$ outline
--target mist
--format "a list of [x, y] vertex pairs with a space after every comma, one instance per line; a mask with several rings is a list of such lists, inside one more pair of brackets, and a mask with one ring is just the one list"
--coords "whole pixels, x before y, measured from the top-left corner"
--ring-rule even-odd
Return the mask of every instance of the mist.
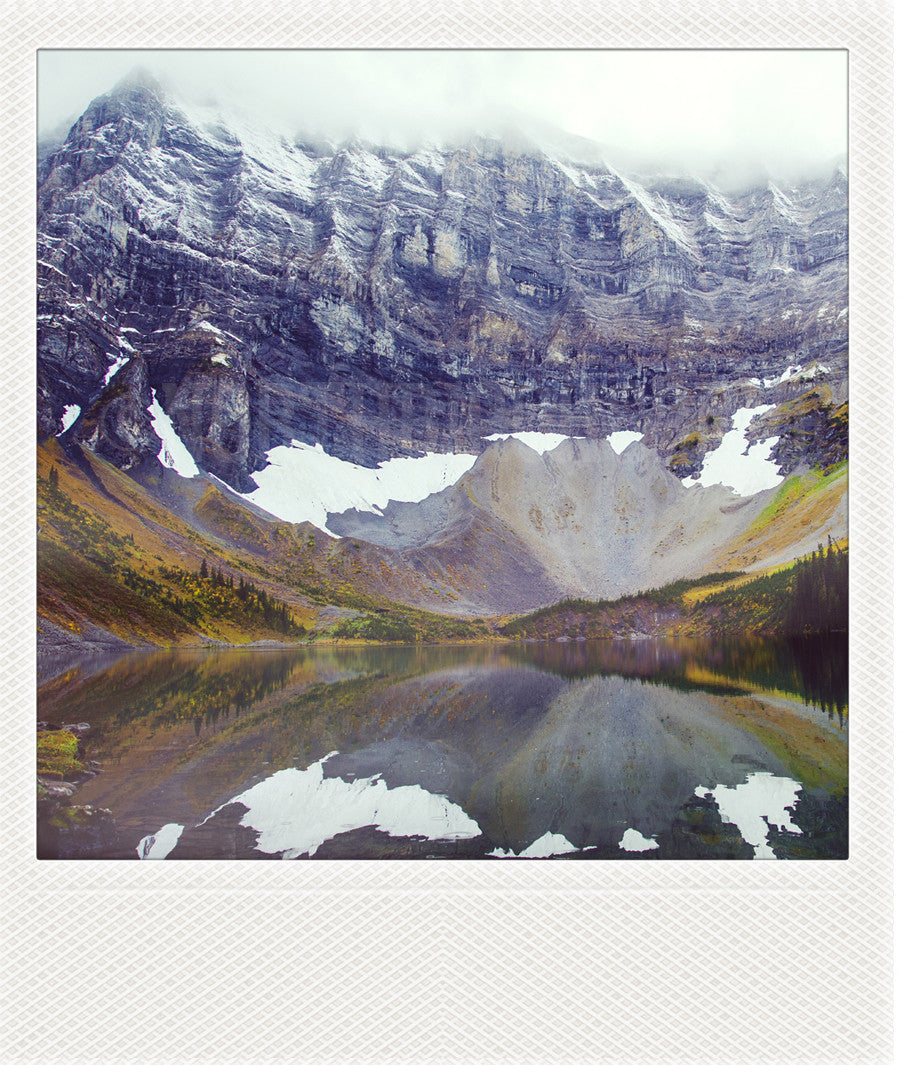
[[423, 143], [451, 143], [477, 134], [524, 137], [564, 149], [575, 158], [595, 156], [636, 171], [653, 167], [720, 176], [721, 186], [741, 184], [762, 174], [793, 179], [845, 160], [847, 145], [847, 55], [843, 50], [556, 50], [552, 51], [334, 50], [233, 51], [43, 50], [38, 53], [38, 122], [42, 136], [79, 116], [92, 100], [138, 66], [146, 69], [179, 99], [237, 110], [289, 136], [341, 142], [352, 137], [407, 150]]

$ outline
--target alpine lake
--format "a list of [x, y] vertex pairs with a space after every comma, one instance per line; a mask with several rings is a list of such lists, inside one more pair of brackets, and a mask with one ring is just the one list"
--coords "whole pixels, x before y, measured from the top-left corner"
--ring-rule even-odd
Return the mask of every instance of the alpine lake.
[[[112, 660], [87, 659], [38, 684], [38, 717], [50, 730], [73, 725], [80, 739], [80, 759], [94, 770], [78, 779], [66, 804], [39, 802], [38, 857], [54, 859], [604, 859], [844, 859], [847, 855], [847, 637], [839, 635], [788, 640], [644, 640], [432, 646], [326, 646], [138, 652]], [[92, 807], [88, 829], [77, 812]]]

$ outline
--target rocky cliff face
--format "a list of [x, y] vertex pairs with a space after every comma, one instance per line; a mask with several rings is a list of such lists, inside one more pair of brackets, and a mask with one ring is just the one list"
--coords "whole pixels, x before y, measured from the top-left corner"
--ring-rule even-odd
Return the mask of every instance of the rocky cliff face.
[[[846, 391], [846, 178], [842, 172], [791, 190], [771, 184], [728, 195], [697, 179], [646, 179], [490, 140], [405, 153], [354, 143], [332, 148], [291, 142], [203, 111], [179, 109], [152, 82], [133, 78], [92, 104], [56, 150], [44, 153], [39, 165], [39, 434], [59, 434], [66, 408], [83, 411], [70, 433], [126, 469], [159, 446], [146, 413], [151, 388], [200, 467], [245, 492], [272, 447], [295, 440], [322, 444], [328, 453], [365, 464], [416, 451], [481, 450], [489, 433], [532, 429], [598, 439], [616, 429], [637, 430], [681, 474], [695, 471], [728, 429], [737, 407], [792, 403], [816, 386], [824, 390], [823, 418], [832, 418]], [[806, 460], [805, 443], [785, 446], [787, 466]], [[818, 414], [807, 410], [806, 430], [815, 439]]]

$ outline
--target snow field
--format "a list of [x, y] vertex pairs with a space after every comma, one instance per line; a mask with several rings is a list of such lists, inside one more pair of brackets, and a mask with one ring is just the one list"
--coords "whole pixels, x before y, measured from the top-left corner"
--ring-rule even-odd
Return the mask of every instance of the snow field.
[[[297, 523], [307, 521], [333, 536], [327, 525], [329, 513], [341, 513], [349, 509], [380, 514], [390, 501], [416, 503], [452, 485], [475, 464], [477, 456], [469, 453], [428, 453], [419, 457], [401, 457], [384, 461], [375, 469], [342, 460], [327, 453], [319, 443], [312, 445], [293, 440], [290, 446], [278, 446], [267, 452], [267, 466], [251, 475], [258, 488], [241, 496], [280, 519]], [[525, 431], [493, 434], [485, 438], [490, 441], [515, 437], [541, 455], [570, 438], [562, 434]], [[617, 454], [644, 434], [622, 431], [611, 434], [607, 439]]]
[[780, 438], [776, 436], [752, 445], [746, 440], [745, 433], [754, 418], [774, 408], [775, 404], [766, 404], [753, 408], [739, 408], [732, 417], [732, 428], [725, 434], [717, 448], [704, 456], [702, 469], [699, 475], [686, 477], [681, 482], [688, 487], [721, 484], [731, 488], [736, 495], [747, 496], [778, 486], [783, 480], [779, 465], [770, 460], [770, 454]]
[[619, 844], [619, 848], [627, 851], [636, 852], [658, 849], [659, 845], [654, 838], [647, 839], [638, 830], [631, 828], [627, 828]]
[[65, 407], [61, 420], [61, 430], [55, 435], [61, 436], [75, 423], [81, 412], [81, 407], [76, 404], [72, 404]]
[[631, 444], [642, 439], [644, 434], [633, 431], [617, 431], [612, 433], [606, 438], [615, 453], [619, 455]]
[[750, 383], [768, 390], [778, 384], [793, 380], [812, 380], [818, 376], [831, 373], [830, 367], [818, 362], [806, 369], [800, 364], [792, 365], [786, 368], [781, 375], [773, 378], [751, 378]]
[[[561, 434], [541, 432], [522, 431], [511, 433], [497, 433], [483, 438], [490, 442], [503, 439], [514, 438], [524, 443], [539, 454], [543, 454], [556, 448], [564, 441], [568, 439], [585, 439], [581, 437], [571, 437]], [[644, 434], [633, 431], [617, 431], [610, 434], [605, 438], [616, 454], [620, 455], [630, 444], [643, 438]]]
[[151, 417], [152, 428], [160, 440], [162, 445], [157, 457], [163, 466], [172, 469], [184, 478], [190, 478], [198, 475], [200, 471], [192, 456], [176, 432], [169, 417], [161, 407], [156, 397], [156, 391], [152, 390], [152, 403], [147, 409]]
[[290, 768], [279, 771], [232, 799], [248, 808], [240, 823], [259, 832], [256, 848], [265, 853], [281, 853], [285, 860], [305, 854], [313, 855], [322, 844], [338, 835], [362, 827], [371, 826], [394, 837], [423, 836], [435, 840], [472, 838], [481, 834], [480, 826], [458, 806], [443, 796], [430, 793], [418, 785], [404, 785], [392, 788], [378, 775], [347, 781], [339, 777], [324, 777], [323, 765], [337, 753], [332, 752], [305, 769]]
[[569, 437], [561, 434], [529, 431], [522, 431], [510, 433], [497, 433], [483, 438], [491, 442], [511, 438], [521, 441], [540, 455], [557, 447]]
[[[130, 355], [123, 355], [118, 358], [111, 364], [106, 373], [104, 378], [103, 385], [105, 387], [109, 384], [112, 379], [129, 360]], [[124, 347], [126, 342], [120, 342], [120, 346]], [[134, 349], [129, 349], [133, 351]]]
[[142, 838], [137, 845], [136, 850], [140, 859], [163, 860], [170, 853], [177, 843], [185, 827], [176, 823], [168, 823], [155, 833]]
[[308, 521], [325, 531], [329, 513], [340, 513], [351, 508], [378, 514], [392, 500], [403, 502], [418, 502], [454, 483], [473, 466], [477, 456], [468, 454], [443, 454], [429, 453], [421, 457], [404, 457], [387, 460], [374, 469], [347, 462], [326, 453], [320, 444], [310, 445], [293, 440], [291, 446], [279, 446], [267, 452], [268, 466], [251, 475], [259, 488], [243, 497], [278, 517], [295, 523]]
[[564, 835], [547, 832], [545, 835], [536, 840], [526, 848], [519, 852], [497, 848], [488, 853], [490, 857], [509, 858], [542, 858], [577, 852], [582, 848], [575, 847]]

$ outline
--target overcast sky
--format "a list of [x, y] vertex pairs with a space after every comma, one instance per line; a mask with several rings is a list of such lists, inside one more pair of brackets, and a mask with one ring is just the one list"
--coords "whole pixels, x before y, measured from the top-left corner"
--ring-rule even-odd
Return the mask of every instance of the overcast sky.
[[40, 131], [45, 132], [80, 114], [90, 101], [138, 65], [147, 68], [168, 86], [188, 97], [240, 104], [278, 128], [339, 139], [354, 134], [378, 141], [411, 142], [534, 123], [557, 127], [622, 152], [705, 169], [721, 166], [762, 166], [775, 173], [802, 170], [845, 155], [847, 118], [846, 52], [840, 50], [556, 51], [44, 51], [38, 57], [38, 103]]

